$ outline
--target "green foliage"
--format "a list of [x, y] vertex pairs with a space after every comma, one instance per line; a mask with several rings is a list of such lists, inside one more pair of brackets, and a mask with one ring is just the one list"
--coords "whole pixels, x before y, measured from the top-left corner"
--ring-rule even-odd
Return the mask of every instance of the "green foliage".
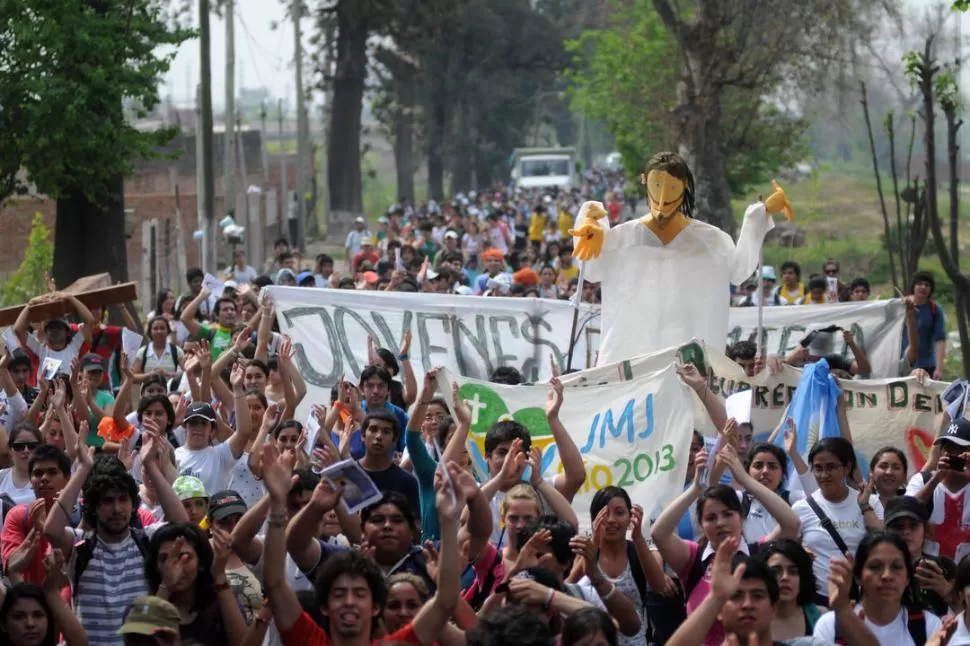
[[159, 104], [158, 84], [176, 54], [175, 48], [193, 33], [168, 21], [166, 0], [20, 0], [0, 2], [0, 151], [0, 198], [13, 187], [12, 174], [22, 166], [40, 192], [56, 197], [68, 190], [78, 191], [97, 203], [109, 196], [108, 180], [131, 171], [131, 160], [155, 156], [157, 147], [168, 142], [176, 133], [174, 127], [141, 133], [125, 120], [123, 105], [131, 107], [136, 116], [142, 116]]
[[944, 112], [955, 111], [959, 106], [959, 91], [953, 71], [947, 66], [938, 73], [934, 79], [934, 93], [941, 108]]
[[603, 124], [615, 139], [615, 149], [621, 153], [624, 167], [631, 176], [641, 173], [649, 156], [671, 144], [666, 140], [667, 116], [677, 103], [674, 89], [678, 81], [680, 60], [673, 40], [647, 0], [638, 0], [626, 8], [619, 10], [609, 28], [584, 31], [578, 38], [567, 42], [566, 47], [573, 59], [571, 67], [564, 72], [573, 109]]
[[952, 7], [955, 10], [966, 12], [970, 7], [970, 0], [954, 0]]
[[[567, 42], [567, 49], [573, 57], [572, 67], [565, 72], [573, 109], [602, 123], [615, 138], [617, 151], [621, 153], [624, 167], [632, 177], [642, 171], [648, 158], [657, 151], [671, 148], [672, 114], [677, 104], [677, 88], [683, 68], [683, 58], [676, 43], [654, 9], [651, 0], [637, 0], [617, 10], [608, 28], [584, 31], [577, 39]], [[722, 102], [724, 134], [723, 147], [727, 154], [727, 180], [735, 195], [770, 178], [775, 171], [804, 159], [808, 149], [805, 134], [809, 124], [806, 120], [794, 118], [750, 89], [726, 87]]]
[[46, 278], [52, 267], [54, 251], [52, 242], [49, 236], [49, 232], [40, 213], [35, 213], [33, 220], [27, 248], [20, 266], [13, 276], [3, 287], [2, 305], [6, 306], [24, 303], [35, 297], [47, 292]]

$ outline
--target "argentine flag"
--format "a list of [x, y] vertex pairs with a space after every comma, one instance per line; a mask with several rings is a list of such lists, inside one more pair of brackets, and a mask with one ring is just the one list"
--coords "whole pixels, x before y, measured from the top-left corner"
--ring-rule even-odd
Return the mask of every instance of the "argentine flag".
[[[840, 431], [837, 408], [841, 391], [830, 371], [827, 361], [823, 357], [818, 362], [804, 366], [800, 381], [783, 418], [792, 417], [797, 431], [797, 452], [805, 459], [813, 446], [818, 440], [828, 437], [837, 437], [841, 435]], [[774, 443], [784, 448], [784, 433], [778, 433]]]

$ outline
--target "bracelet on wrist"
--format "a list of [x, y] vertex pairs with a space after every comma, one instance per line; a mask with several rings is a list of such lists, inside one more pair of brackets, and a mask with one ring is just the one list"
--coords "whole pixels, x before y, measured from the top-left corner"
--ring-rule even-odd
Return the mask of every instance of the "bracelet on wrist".
[[550, 589], [545, 604], [545, 609], [549, 609], [555, 596], [556, 592], [554, 589]]
[[605, 595], [601, 596], [601, 600], [605, 602], [611, 598], [617, 591], [617, 586], [612, 582], [610, 589]]
[[398, 355], [398, 360], [401, 361], [409, 361], [409, 355], [406, 353], [402, 353]]
[[230, 586], [227, 580], [223, 579], [223, 580], [214, 582], [214, 588], [218, 591], [223, 591], [230, 590]]

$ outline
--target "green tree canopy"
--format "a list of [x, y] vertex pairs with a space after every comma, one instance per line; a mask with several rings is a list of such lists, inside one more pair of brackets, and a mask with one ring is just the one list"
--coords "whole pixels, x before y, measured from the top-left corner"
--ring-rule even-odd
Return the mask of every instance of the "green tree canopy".
[[[573, 66], [566, 72], [573, 109], [604, 124], [615, 138], [617, 151], [622, 155], [624, 167], [632, 175], [642, 172], [647, 158], [661, 149], [676, 149], [677, 142], [671, 139], [678, 104], [677, 89], [682, 76], [684, 61], [676, 43], [649, 0], [636, 0], [618, 8], [607, 28], [586, 31], [566, 44], [573, 57]], [[808, 151], [803, 137], [809, 123], [750, 89], [726, 88], [723, 104], [725, 129], [723, 147], [727, 160], [727, 181], [733, 192], [740, 193], [753, 185], [763, 183], [779, 168], [800, 161]]]
[[137, 114], [144, 115], [159, 103], [158, 84], [176, 54], [175, 47], [168, 53], [159, 54], [159, 46], [178, 46], [193, 33], [173, 23], [167, 13], [168, 3], [162, 0], [8, 0], [0, 2], [0, 152], [0, 200], [25, 186], [14, 179], [21, 168], [41, 192], [56, 198], [68, 192], [79, 192], [92, 201], [106, 200], [112, 178], [130, 173], [132, 159], [154, 156], [156, 147], [169, 141], [176, 132], [171, 127], [143, 133], [126, 121], [122, 105], [138, 106]]

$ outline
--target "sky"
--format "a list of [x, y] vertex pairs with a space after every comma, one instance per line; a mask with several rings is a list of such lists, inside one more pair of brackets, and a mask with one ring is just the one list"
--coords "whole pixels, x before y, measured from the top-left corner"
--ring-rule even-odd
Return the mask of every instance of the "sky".
[[[235, 0], [235, 39], [236, 89], [266, 87], [272, 96], [280, 98], [295, 94], [295, 72], [293, 63], [294, 41], [293, 22], [287, 18], [285, 6], [278, 0]], [[194, 39], [184, 43], [179, 49], [160, 93], [163, 100], [170, 94], [175, 106], [192, 106], [195, 102], [196, 87], [200, 79], [200, 40]], [[226, 35], [225, 22], [221, 17], [210, 15], [212, 82], [212, 99], [214, 108], [217, 112], [224, 106], [226, 70]], [[313, 19], [305, 17], [301, 22], [304, 48], [308, 50], [313, 28]], [[304, 64], [304, 80], [311, 77]], [[198, 16], [197, 9], [192, 23], [197, 26]], [[274, 21], [280, 24], [275, 31], [271, 26]], [[288, 105], [295, 105], [292, 98]]]
[[[293, 64], [294, 34], [292, 21], [286, 17], [286, 10], [281, 0], [235, 0], [235, 37], [236, 87], [266, 87], [272, 96], [278, 98], [290, 97], [289, 105], [291, 111], [294, 104], [292, 97], [295, 92], [295, 73]], [[176, 56], [160, 93], [163, 100], [170, 94], [175, 106], [192, 106], [195, 102], [195, 89], [200, 77], [200, 46], [197, 38], [183, 44]], [[214, 109], [219, 112], [224, 104], [226, 71], [225, 66], [225, 21], [213, 14], [210, 18], [211, 32], [212, 95]], [[951, 4], [953, 0], [902, 0], [907, 9], [921, 12], [944, 3]], [[312, 18], [304, 18], [302, 22], [304, 50], [309, 50], [309, 41], [314, 29]], [[310, 72], [304, 64], [304, 80], [310, 79]], [[274, 22], [280, 24], [276, 30], [271, 27]], [[197, 23], [197, 10], [192, 22]], [[965, 29], [970, 30], [969, 17]]]

